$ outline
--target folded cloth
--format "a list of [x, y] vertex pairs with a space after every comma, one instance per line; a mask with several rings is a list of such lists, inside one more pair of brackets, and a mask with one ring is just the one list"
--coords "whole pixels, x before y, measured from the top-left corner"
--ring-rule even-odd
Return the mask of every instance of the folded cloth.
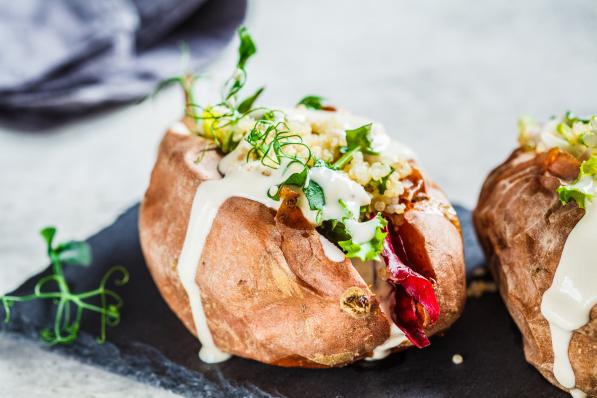
[[0, 117], [6, 121], [28, 120], [28, 124], [39, 125], [50, 124], [112, 105], [138, 100], [151, 92], [159, 80], [181, 72], [181, 43], [186, 43], [191, 53], [190, 68], [199, 69], [207, 64], [233, 36], [235, 30], [245, 17], [247, 0], [103, 0], [99, 1], [79, 0], [20, 0], [0, 2], [0, 45], [2, 49], [0, 60]]

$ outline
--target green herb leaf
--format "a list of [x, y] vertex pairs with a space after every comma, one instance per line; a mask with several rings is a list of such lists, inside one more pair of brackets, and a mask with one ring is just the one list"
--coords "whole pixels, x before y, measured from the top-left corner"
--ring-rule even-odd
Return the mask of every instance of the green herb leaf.
[[70, 265], [90, 266], [92, 259], [91, 249], [88, 243], [80, 241], [68, 241], [70, 242], [63, 243], [59, 245], [55, 249], [58, 255], [59, 260], [65, 264]]
[[579, 174], [576, 180], [570, 184], [561, 185], [557, 190], [562, 204], [566, 205], [572, 200], [576, 201], [579, 207], [584, 209], [588, 202], [592, 201], [594, 196], [597, 192], [597, 155], [593, 155], [592, 157], [582, 163]]
[[233, 74], [224, 85], [223, 90], [224, 103], [232, 107], [231, 103], [236, 102], [228, 100], [234, 99], [237, 93], [244, 87], [246, 80], [246, 74], [245, 67], [248, 59], [256, 53], [256, 46], [246, 28], [244, 26], [239, 28], [238, 32], [240, 40], [238, 52], [240, 53], [235, 72]]
[[[280, 199], [280, 192], [283, 186], [289, 186], [304, 187], [308, 174], [308, 168], [304, 166], [304, 168], [301, 172], [292, 174], [283, 182], [278, 185], [276, 193], [272, 196], [268, 191], [268, 196], [272, 199], [276, 201]], [[291, 163], [288, 167], [289, 167], [293, 164]]]
[[326, 201], [325, 200], [325, 195], [323, 190], [319, 184], [312, 180], [310, 180], [307, 186], [302, 189], [308, 201], [310, 209], [313, 210], [321, 211], [325, 205]]
[[346, 130], [346, 137], [347, 145], [339, 149], [343, 154], [333, 165], [334, 168], [341, 169], [352, 160], [355, 152], [360, 151], [365, 154], [378, 154], [372, 147], [373, 143], [370, 137], [372, 126], [372, 122], [351, 130]]
[[250, 111], [252, 109], [253, 105], [265, 89], [264, 87], [261, 87], [251, 96], [247, 98], [240, 103], [237, 108], [238, 112], [242, 113], [246, 113]]
[[243, 26], [239, 28], [238, 32], [240, 40], [239, 51], [239, 59], [237, 65], [239, 69], [244, 69], [247, 61], [252, 56], [257, 52], [256, 46], [246, 27]]
[[353, 149], [358, 148], [362, 152], [366, 154], [379, 154], [372, 148], [372, 141], [370, 137], [372, 127], [372, 123], [370, 123], [351, 130], [346, 130], [346, 134], [347, 146], [341, 148], [341, 152], [345, 153]]
[[349, 258], [358, 258], [364, 261], [375, 260], [379, 259], [379, 255], [383, 249], [383, 243], [387, 233], [382, 230], [387, 226], [387, 222], [380, 213], [377, 213], [376, 217], [366, 222], [371, 222], [376, 223], [375, 232], [373, 237], [370, 241], [362, 243], [357, 243], [352, 240], [352, 238], [337, 242]]
[[318, 232], [325, 237], [331, 242], [336, 243], [336, 244], [341, 241], [346, 241], [351, 239], [351, 237], [347, 230], [345, 224], [338, 220], [325, 220], [317, 229]]
[[323, 102], [324, 98], [320, 96], [315, 96], [311, 95], [313, 96], [307, 96], [302, 99], [298, 102], [297, 106], [302, 105], [309, 109], [317, 110], [321, 110], [323, 107]]
[[42, 236], [46, 243], [49, 249], [52, 247], [52, 243], [56, 233], [56, 227], [52, 226], [49, 226], [44, 228], [40, 231], [40, 235]]

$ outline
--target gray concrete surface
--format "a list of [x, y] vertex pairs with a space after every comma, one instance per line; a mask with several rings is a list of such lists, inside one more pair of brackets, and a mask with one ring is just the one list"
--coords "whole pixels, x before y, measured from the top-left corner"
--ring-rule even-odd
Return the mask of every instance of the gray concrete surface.
[[[326, 1], [253, 1], [247, 23], [258, 44], [259, 54], [249, 65], [249, 87], [268, 86], [263, 102], [288, 106], [306, 94], [322, 94], [338, 105], [383, 122], [392, 135], [409, 144], [418, 152], [424, 166], [454, 200], [472, 207], [484, 175], [514, 148], [516, 137], [516, 119], [524, 113], [543, 118], [569, 109], [581, 113], [597, 112], [597, 3], [591, 0], [471, 1], [375, 1], [342, 0]], [[28, 134], [0, 127], [0, 292], [8, 291], [45, 266], [44, 247], [36, 232], [46, 224], [58, 224], [62, 238], [84, 238], [111, 222], [119, 213], [142, 197], [162, 131], [180, 112], [180, 96], [175, 90], [166, 92], [156, 100], [81, 121], [43, 134]], [[29, 397], [75, 396], [80, 397], [120, 397], [169, 396], [165, 392], [68, 359], [11, 336], [0, 335], [0, 396]], [[209, 70], [213, 78], [225, 77], [234, 61], [234, 48], [230, 48]], [[209, 84], [202, 93], [214, 91]]]

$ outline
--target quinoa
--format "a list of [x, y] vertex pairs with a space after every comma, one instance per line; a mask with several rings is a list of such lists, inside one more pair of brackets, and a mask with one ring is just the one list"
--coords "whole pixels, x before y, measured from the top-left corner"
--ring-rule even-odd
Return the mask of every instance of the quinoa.
[[[292, 145], [285, 148], [287, 154], [304, 158], [309, 158], [309, 150], [312, 159], [321, 159], [330, 163], [338, 159], [342, 155], [340, 149], [346, 145], [346, 135], [345, 131], [369, 123], [366, 119], [355, 116], [345, 111], [330, 112], [309, 110], [301, 107], [285, 111], [287, 129], [298, 137], [305, 145]], [[409, 155], [390, 150], [375, 154], [365, 154], [356, 151], [352, 159], [342, 170], [354, 181], [364, 187], [371, 197], [370, 209], [381, 212], [399, 214], [404, 213], [405, 205], [400, 202], [400, 196], [405, 192], [405, 183], [402, 181], [412, 173]], [[234, 131], [236, 137], [246, 135], [255, 125], [255, 118], [248, 118], [231, 127]], [[237, 161], [242, 163], [245, 159], [250, 148], [242, 139], [235, 151]], [[372, 134], [389, 143], [390, 141], [381, 124], [373, 122]]]

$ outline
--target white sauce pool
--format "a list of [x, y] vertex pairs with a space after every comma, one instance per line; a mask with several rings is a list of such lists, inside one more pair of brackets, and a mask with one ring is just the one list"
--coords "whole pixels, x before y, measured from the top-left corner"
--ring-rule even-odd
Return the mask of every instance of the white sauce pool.
[[573, 332], [588, 323], [591, 310], [597, 302], [597, 258], [594, 254], [597, 243], [597, 208], [595, 203], [587, 203], [585, 214], [574, 228], [566, 240], [560, 262], [556, 270], [551, 287], [545, 291], [541, 304], [541, 312], [549, 323], [554, 355], [553, 373], [557, 381], [566, 388], [571, 389], [570, 393], [576, 397], [582, 397], [586, 395], [575, 387], [575, 376], [570, 362], [568, 353], [569, 345]]

